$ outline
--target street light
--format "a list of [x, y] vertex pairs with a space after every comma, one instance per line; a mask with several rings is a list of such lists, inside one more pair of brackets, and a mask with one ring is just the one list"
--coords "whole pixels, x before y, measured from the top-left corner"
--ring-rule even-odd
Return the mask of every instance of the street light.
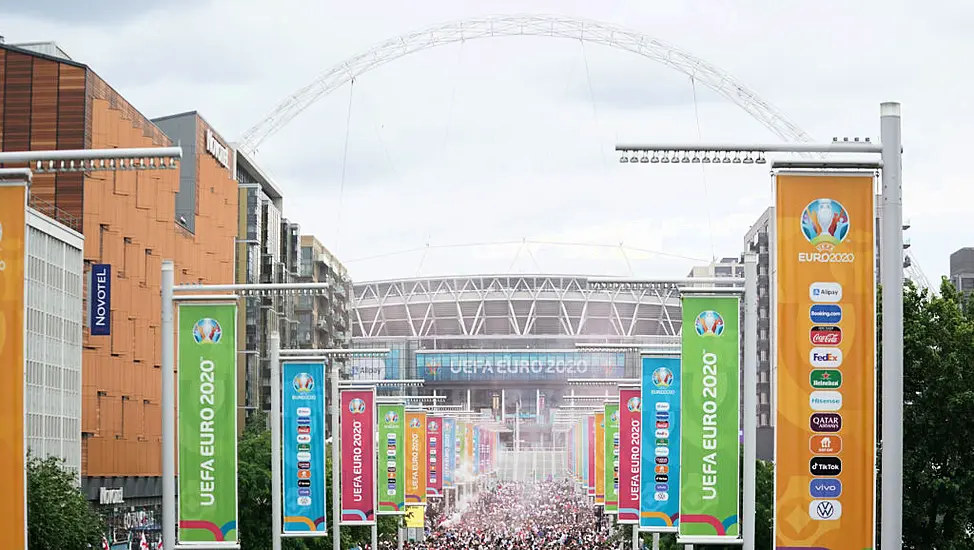
[[[28, 167], [8, 168], [0, 168], [0, 184], [7, 186], [24, 186], [26, 190], [24, 194], [25, 198], [29, 198], [29, 192], [33, 179], [33, 173], [89, 172], [97, 171], [175, 169], [182, 154], [182, 149], [178, 147], [162, 147], [158, 148], [83, 150], [28, 151], [0, 152], [0, 166], [24, 164]], [[24, 543], [26, 544], [26, 525], [24, 525]], [[25, 207], [31, 203], [26, 202]]]
[[[869, 159], [840, 160], [827, 158], [772, 162], [772, 167], [831, 168], [867, 168], [881, 170], [882, 194], [881, 263], [882, 301], [882, 433], [882, 472], [881, 538], [884, 548], [898, 550], [902, 548], [903, 478], [903, 268], [902, 153], [901, 110], [899, 102], [885, 102], [880, 105], [880, 122], [881, 144], [873, 143], [869, 138], [835, 139], [830, 143], [747, 144], [619, 144], [615, 149], [621, 153], [620, 163], [672, 162], [693, 163], [695, 159], [702, 163], [741, 164], [761, 163], [770, 153], [831, 154], [869, 154]], [[752, 515], [743, 525], [744, 549], [753, 550], [753, 501], [745, 495], [745, 517], [749, 511]], [[748, 386], [745, 397], [755, 392]]]

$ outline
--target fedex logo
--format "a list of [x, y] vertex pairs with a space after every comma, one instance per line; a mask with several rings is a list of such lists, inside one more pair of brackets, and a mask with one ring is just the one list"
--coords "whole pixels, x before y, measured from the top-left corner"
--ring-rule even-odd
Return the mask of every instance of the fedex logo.
[[816, 347], [810, 350], [809, 361], [812, 367], [837, 368], [841, 366], [843, 361], [843, 354], [841, 349], [837, 348]]

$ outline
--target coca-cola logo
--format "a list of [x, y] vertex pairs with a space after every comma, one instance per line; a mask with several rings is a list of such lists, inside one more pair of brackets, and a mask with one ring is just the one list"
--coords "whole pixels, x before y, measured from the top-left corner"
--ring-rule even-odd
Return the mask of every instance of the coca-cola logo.
[[840, 327], [836, 326], [813, 326], [810, 330], [810, 340], [813, 345], [820, 346], [836, 346], [840, 344], [842, 340], [842, 332]]

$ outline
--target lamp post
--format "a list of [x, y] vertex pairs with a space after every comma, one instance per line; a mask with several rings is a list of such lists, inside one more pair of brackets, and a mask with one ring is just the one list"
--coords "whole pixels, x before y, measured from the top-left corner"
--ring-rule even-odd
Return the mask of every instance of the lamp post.
[[[29, 195], [34, 173], [93, 172], [97, 171], [175, 169], [182, 154], [181, 147], [160, 147], [158, 148], [58, 150], [52, 151], [16, 151], [0, 152], [0, 166], [24, 164], [28, 167], [16, 168], [0, 168], [0, 186], [24, 186], [24, 209], [30, 206]], [[17, 544], [20, 540], [27, 547], [26, 504], [26, 495], [22, 495], [25, 500], [23, 514], [11, 514], [7, 521], [0, 523], [0, 529], [10, 533], [15, 533], [12, 544]], [[22, 415], [21, 424], [25, 426], [26, 406], [18, 412]], [[26, 372], [25, 365], [13, 365], [11, 369]], [[26, 380], [21, 376], [20, 391], [23, 396]], [[17, 423], [17, 419], [4, 417], [0, 422]], [[26, 471], [25, 457], [20, 459], [22, 467], [18, 471]], [[23, 280], [19, 280], [22, 289], [15, 292], [24, 295]], [[25, 233], [25, 255], [22, 261], [26, 261], [27, 254]], [[26, 363], [26, 353], [20, 353], [21, 357]], [[24, 434], [24, 448], [26, 448], [26, 434]], [[9, 497], [20, 499], [21, 495]], [[22, 540], [19, 531], [23, 531]]]
[[[175, 550], [176, 529], [175, 422], [175, 385], [173, 377], [175, 370], [175, 302], [235, 302], [242, 296], [270, 296], [282, 294], [319, 293], [329, 288], [328, 283], [219, 284], [204, 284], [176, 285], [174, 278], [174, 262], [165, 259], [162, 263], [161, 294], [162, 320], [161, 324], [162, 428], [162, 489], [163, 497], [162, 520], [164, 550]], [[278, 432], [277, 445], [272, 445], [272, 458], [276, 448], [278, 469], [280, 465], [280, 380], [276, 384], [276, 393], [274, 378], [280, 376], [279, 368], [272, 367], [272, 404], [276, 400], [277, 406], [276, 419], [273, 405], [271, 413], [272, 437], [273, 442], [275, 425]], [[272, 519], [272, 524], [279, 527], [272, 532], [274, 548], [280, 548], [280, 518]], [[226, 550], [240, 546], [224, 542], [210, 547]], [[193, 548], [207, 548], [206, 544], [194, 543]], [[278, 340], [273, 332], [271, 342], [272, 347]], [[280, 511], [280, 500], [277, 496], [278, 512]], [[272, 508], [275, 501], [272, 494]]]
[[[880, 245], [883, 318], [882, 323], [882, 468], [881, 540], [884, 549], [898, 550], [902, 548], [902, 480], [903, 468], [902, 445], [903, 405], [903, 320], [902, 297], [903, 275], [902, 172], [902, 141], [900, 103], [886, 102], [880, 105], [880, 142], [839, 140], [827, 143], [751, 144], [728, 143], [720, 144], [619, 144], [615, 150], [622, 152], [621, 163], [678, 163], [682, 164], [711, 163], [746, 165], [767, 163], [766, 155], [774, 153], [797, 154], [871, 154], [871, 159], [825, 159], [777, 160], [772, 163], [773, 168], [847, 169], [858, 168], [877, 169], [881, 171], [882, 228]], [[753, 538], [744, 540], [745, 549], [753, 549]], [[754, 517], [744, 517], [744, 522], [754, 522]], [[753, 392], [748, 386], [744, 391]]]

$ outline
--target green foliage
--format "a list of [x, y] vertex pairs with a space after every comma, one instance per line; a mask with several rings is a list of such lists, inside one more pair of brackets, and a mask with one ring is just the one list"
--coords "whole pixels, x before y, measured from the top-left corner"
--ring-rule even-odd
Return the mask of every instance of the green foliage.
[[974, 548], [974, 465], [971, 442], [974, 427], [974, 301], [961, 295], [945, 279], [938, 297], [909, 285], [904, 291], [904, 526], [904, 547], [914, 549], [935, 548], [945, 550]]
[[[238, 501], [241, 545], [242, 550], [267, 550], [271, 548], [271, 478], [271, 439], [267, 416], [263, 411], [256, 411], [250, 415], [238, 445], [239, 475], [239, 485]], [[286, 550], [332, 550], [331, 526], [332, 501], [330, 491], [327, 499], [326, 511], [329, 527], [329, 536], [310, 539], [284, 539], [281, 546]], [[342, 527], [341, 532], [341, 548], [348, 548], [356, 544], [363, 546], [371, 541], [371, 529], [367, 527]], [[396, 541], [397, 516], [379, 516], [379, 539]], [[329, 492], [331, 485], [332, 466], [330, 444], [325, 448], [326, 462], [326, 474]]]
[[30, 550], [87, 550], [90, 545], [100, 549], [101, 539], [107, 528], [103, 518], [94, 510], [76, 484], [75, 474], [66, 469], [62, 460], [52, 456], [44, 460], [29, 455], [27, 466], [28, 541]]

